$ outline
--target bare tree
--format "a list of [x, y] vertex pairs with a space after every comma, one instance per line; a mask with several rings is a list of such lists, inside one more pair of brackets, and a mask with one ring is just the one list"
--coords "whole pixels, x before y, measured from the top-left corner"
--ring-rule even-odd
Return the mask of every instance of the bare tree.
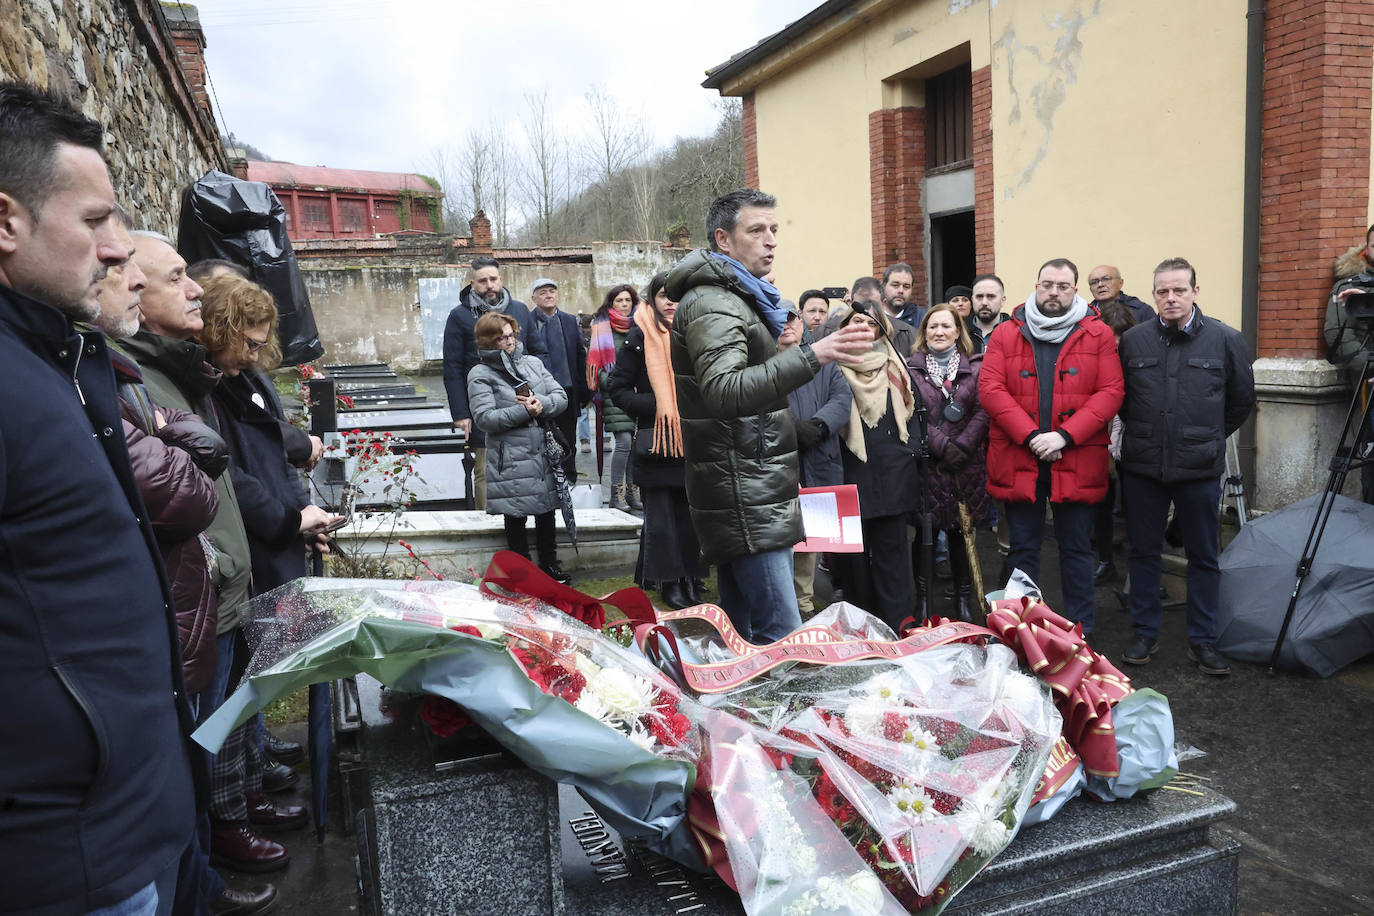
[[484, 191], [488, 203], [485, 209], [492, 222], [493, 238], [496, 245], [503, 246], [509, 243], [513, 187], [519, 172], [517, 160], [508, 139], [508, 132], [501, 126], [489, 128], [485, 135], [489, 155], [487, 181]]
[[427, 173], [437, 181], [444, 195], [441, 211], [443, 225], [439, 231], [454, 233], [463, 232], [472, 213], [462, 185], [460, 164], [457, 152], [451, 147], [433, 147], [425, 164], [417, 167], [417, 171]]
[[615, 203], [618, 178], [647, 151], [648, 141], [643, 119], [629, 117], [616, 101], [596, 85], [585, 94], [592, 131], [585, 153], [597, 193], [596, 225], [600, 239], [615, 238], [616, 231], [624, 222], [616, 212]]
[[659, 200], [662, 183], [661, 163], [656, 158], [628, 171], [629, 199], [632, 206], [633, 216], [632, 226], [637, 239], [650, 240], [658, 239], [663, 234], [660, 216]]
[[554, 226], [555, 214], [568, 189], [563, 183], [568, 172], [565, 167], [566, 153], [565, 146], [556, 135], [548, 113], [548, 91], [545, 87], [538, 93], [525, 93], [525, 108], [522, 119], [527, 151], [524, 166], [519, 177], [521, 194], [526, 206], [526, 229], [532, 225], [540, 245], [551, 245], [555, 238]]

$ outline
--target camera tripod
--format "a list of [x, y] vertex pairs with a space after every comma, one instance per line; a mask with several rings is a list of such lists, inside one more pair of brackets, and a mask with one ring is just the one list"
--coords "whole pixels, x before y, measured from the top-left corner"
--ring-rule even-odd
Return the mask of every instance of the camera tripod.
[[[1367, 433], [1371, 406], [1374, 406], [1374, 397], [1361, 406], [1361, 398], [1367, 383], [1374, 379], [1374, 355], [1365, 356], [1365, 363], [1350, 402], [1335, 453], [1330, 461], [1328, 481], [1318, 501], [1311, 527], [1296, 569], [1296, 579], [1281, 627], [1278, 634], [1267, 671], [1271, 676], [1276, 672], [1282, 647], [1289, 628], [1306, 578], [1309, 574], [1337, 496], [1343, 489], [1350, 470], [1374, 463], [1374, 458], [1369, 455], [1371, 443]], [[1367, 354], [1371, 335], [1366, 331], [1363, 349]], [[1353, 444], [1345, 445], [1353, 429], [1354, 433]]]

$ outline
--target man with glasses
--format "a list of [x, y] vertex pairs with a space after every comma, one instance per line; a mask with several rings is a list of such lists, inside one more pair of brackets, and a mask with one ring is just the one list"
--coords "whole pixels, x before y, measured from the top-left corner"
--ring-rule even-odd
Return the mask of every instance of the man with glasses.
[[1123, 281], [1119, 268], [1109, 265], [1099, 265], [1090, 272], [1088, 280], [1090, 293], [1099, 312], [1109, 303], [1115, 301], [1120, 302], [1129, 308], [1137, 324], [1143, 324], [1156, 315], [1154, 309], [1147, 303], [1122, 291]]
[[1062, 601], [1057, 610], [1082, 625], [1085, 637], [1093, 632], [1094, 505], [1107, 494], [1109, 423], [1120, 407], [1125, 390], [1113, 332], [1093, 315], [1086, 300], [1076, 294], [1078, 270], [1070, 260], [1056, 257], [1041, 267], [1034, 293], [989, 337], [979, 381], [979, 398], [990, 419], [987, 465], [989, 494], [1006, 503], [1010, 537], [1009, 568], [1018, 568], [1038, 582], [1046, 500], [1053, 503], [1054, 525], [1060, 553]]

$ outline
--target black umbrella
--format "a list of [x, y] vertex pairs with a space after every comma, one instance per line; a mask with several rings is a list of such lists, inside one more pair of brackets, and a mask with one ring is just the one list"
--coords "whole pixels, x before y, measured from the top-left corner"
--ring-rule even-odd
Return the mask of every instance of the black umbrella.
[[[1279, 659], [1282, 668], [1303, 668], [1324, 678], [1374, 650], [1374, 554], [1368, 547], [1374, 540], [1374, 507], [1336, 495], [1323, 536], [1299, 595]], [[1222, 554], [1217, 648], [1232, 659], [1268, 664], [1274, 649], [1320, 497], [1321, 493], [1265, 515], [1245, 525]]]
[[571, 542], [575, 551], [580, 553], [577, 546], [577, 533], [575, 517], [570, 490], [566, 475], [564, 463], [571, 447], [563, 442], [561, 435], [550, 420], [542, 423], [545, 445], [545, 453], [550, 463], [553, 473], [561, 507], [561, 512]]

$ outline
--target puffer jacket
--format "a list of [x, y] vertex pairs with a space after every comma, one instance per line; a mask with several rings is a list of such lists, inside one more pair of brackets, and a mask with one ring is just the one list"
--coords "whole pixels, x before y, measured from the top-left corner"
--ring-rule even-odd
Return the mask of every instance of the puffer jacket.
[[1361, 321], [1348, 321], [1345, 305], [1337, 300], [1338, 294], [1351, 287], [1374, 289], [1374, 268], [1365, 257], [1365, 246], [1361, 244], [1352, 247], [1335, 260], [1332, 271], [1336, 280], [1329, 297], [1323, 332], [1327, 350], [1327, 360], [1333, 364], [1345, 366], [1345, 374], [1352, 389], [1358, 382], [1365, 365], [1365, 328]]
[[964, 411], [960, 420], [950, 421], [944, 415], [945, 397], [926, 372], [924, 351], [917, 350], [908, 360], [914, 391], [922, 400], [927, 410], [927, 435], [930, 454], [927, 509], [936, 528], [951, 530], [960, 527], [958, 508], [961, 501], [969, 511], [975, 524], [987, 524], [991, 518], [992, 500], [987, 491], [986, 452], [989, 420], [978, 399], [978, 381], [982, 360], [982, 355], [959, 355], [959, 368], [954, 379], [951, 401]]
[[194, 414], [154, 403], [143, 386], [137, 366], [121, 354], [112, 354], [120, 398], [123, 429], [136, 481], [148, 512], [169, 578], [177, 621], [183, 673], [188, 692], [198, 693], [212, 681], [217, 661], [216, 630], [218, 608], [206, 552], [199, 537], [213, 521], [219, 505], [214, 481], [227, 467], [228, 455], [225, 441]]
[[1225, 470], [1226, 438], [1243, 424], [1256, 402], [1250, 352], [1240, 332], [1215, 319], [1205, 317], [1198, 307], [1187, 331], [1167, 329], [1156, 319], [1128, 329], [1121, 339], [1120, 354], [1126, 385], [1126, 397], [1120, 414], [1125, 428], [1121, 448], [1121, 466], [1126, 471], [1166, 482], [1220, 477]]
[[[480, 363], [469, 372], [467, 398], [474, 424], [487, 434], [486, 458], [487, 514], [519, 516], [537, 515], [552, 511], [560, 505], [552, 468], [546, 453], [544, 429], [515, 398], [515, 382], [504, 368], [500, 350], [480, 350]], [[518, 344], [513, 359], [518, 376], [528, 383], [542, 406], [541, 417], [551, 419], [567, 408], [567, 397], [564, 390], [548, 372], [539, 358], [526, 354]]]
[[[195, 342], [178, 340], [140, 331], [132, 337], [120, 340], [113, 345], [136, 362], [142, 374], [143, 382], [154, 402], [193, 412], [214, 429], [220, 431], [210, 403], [210, 393], [219, 383], [222, 375], [207, 362], [206, 350]], [[219, 508], [206, 533], [216, 551], [216, 562], [211, 574], [217, 598], [217, 635], [228, 633], [246, 620], [251, 590], [251, 552], [231, 476], [226, 473], [215, 479]]]
[[795, 431], [787, 400], [788, 393], [814, 377], [821, 366], [807, 343], [780, 352], [751, 295], [726, 263], [699, 249], [686, 256], [668, 275], [666, 293], [679, 303], [671, 333], [671, 352], [683, 429], [688, 503], [706, 564], [715, 564], [796, 544], [804, 538], [798, 497], [799, 477]]
[[683, 489], [685, 485], [684, 459], [651, 453], [646, 447], [645, 438], [651, 445], [657, 410], [657, 402], [645, 363], [643, 329], [633, 325], [618, 350], [615, 366], [605, 377], [605, 392], [615, 398], [636, 423], [635, 446], [632, 456], [632, 480], [641, 488], [666, 488]]
[[[547, 354], [543, 334], [532, 333], [533, 322], [528, 305], [511, 297], [508, 291], [502, 289], [499, 302], [493, 307], [473, 294], [470, 283], [459, 292], [459, 304], [451, 310], [446, 321], [443, 345], [443, 378], [452, 419], [456, 421], [471, 418], [472, 414], [467, 398], [467, 379], [470, 372], [480, 361], [475, 342], [475, 323], [481, 316], [493, 308], [515, 319], [520, 327], [521, 342], [528, 353], [538, 356]], [[470, 444], [475, 448], [483, 448], [485, 441], [480, 429], [474, 429], [474, 436]]]
[[[1120, 408], [1125, 392], [1114, 332], [1091, 312], [1072, 329], [1059, 350], [1053, 387], [1052, 416], [1044, 427], [1052, 431], [1063, 431], [1071, 440], [1061, 459], [1050, 464], [1051, 502], [1098, 503], [1105, 497], [1108, 483], [1108, 450], [1110, 421]], [[1011, 502], [1034, 502], [1040, 463], [1026, 443], [1043, 428], [1039, 413], [1039, 385], [1030, 333], [1025, 321], [1025, 305], [1017, 306], [1011, 319], [998, 325], [988, 341], [979, 378], [979, 399], [990, 420], [987, 466], [989, 492], [994, 498]]]

